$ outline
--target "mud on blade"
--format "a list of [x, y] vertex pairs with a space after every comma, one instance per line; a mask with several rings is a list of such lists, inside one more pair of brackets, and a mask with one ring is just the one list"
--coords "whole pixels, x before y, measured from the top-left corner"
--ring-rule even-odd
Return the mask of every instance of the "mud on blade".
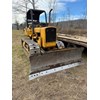
[[31, 66], [30, 69], [30, 75], [36, 73], [50, 69], [58, 67], [64, 65], [71, 64], [77, 62], [81, 62], [83, 48], [75, 48], [71, 49], [67, 49], [52, 51], [45, 53], [41, 55], [42, 54], [38, 54], [32, 55], [29, 57]]

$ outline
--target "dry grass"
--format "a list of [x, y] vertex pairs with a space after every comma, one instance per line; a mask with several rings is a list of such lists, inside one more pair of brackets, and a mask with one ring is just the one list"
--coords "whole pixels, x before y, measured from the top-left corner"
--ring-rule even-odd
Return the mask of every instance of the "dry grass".
[[28, 80], [29, 66], [30, 66], [28, 58], [27, 58], [22, 49], [21, 46], [20, 40], [22, 36], [23, 36], [22, 31], [18, 31], [14, 30], [12, 34], [13, 41], [12, 46], [13, 54], [12, 58], [13, 58], [12, 64], [13, 62], [12, 72], [13, 70], [12, 77], [12, 82], [13, 82], [12, 86], [13, 94], [12, 93], [13, 98], [11, 99], [16, 100], [86, 100], [87, 96], [87, 90], [86, 85], [87, 81], [86, 76], [86, 64], [82, 66], [81, 66], [66, 70], [56, 73], [46, 76], [35, 79], [31, 81]]
[[87, 30], [85, 29], [66, 29], [68, 30], [64, 30], [60, 33], [66, 34], [73, 35], [83, 36], [87, 36]]

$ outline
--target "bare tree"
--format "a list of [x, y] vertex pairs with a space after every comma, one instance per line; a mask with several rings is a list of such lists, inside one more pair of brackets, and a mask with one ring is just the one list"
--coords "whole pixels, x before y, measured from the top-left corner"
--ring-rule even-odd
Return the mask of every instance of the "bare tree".
[[70, 9], [68, 6], [66, 9], [66, 16], [68, 27], [69, 30], [71, 21], [69, 20], [71, 20], [70, 17], [71, 14]]
[[[37, 6], [36, 5], [38, 1], [39, 0], [20, 0], [16, 1], [13, 1], [12, 3], [12, 7], [13, 15], [17, 14], [16, 15], [17, 17], [19, 13], [20, 14], [23, 15], [23, 19], [27, 20], [26, 19], [26, 13], [28, 9], [35, 9]], [[25, 22], [26, 22], [26, 21], [25, 20]]]
[[[31, 9], [29, 8], [35, 9], [37, 6], [36, 5], [38, 1], [39, 0], [20, 0], [18, 1], [13, 1], [12, 4], [13, 4], [12, 8], [15, 13], [17, 12], [18, 13], [26, 13], [27, 9]], [[31, 4], [31, 7], [27, 6], [30, 4]]]
[[24, 14], [26, 13], [27, 9], [29, 9], [28, 6], [28, 1], [26, 0], [20, 0], [18, 1], [13, 1], [12, 6], [13, 13], [16, 14], [16, 13], [19, 14], [19, 13]]
[[56, 12], [57, 4], [56, 0], [53, 1], [53, 6], [52, 4], [53, 8], [52, 18], [51, 19], [53, 23], [56, 22]]
[[43, 1], [47, 3], [48, 7], [48, 11], [50, 11], [50, 9], [53, 9], [51, 16], [51, 21], [54, 22], [56, 21], [56, 14], [57, 2], [56, 0], [45, 0], [47, 1]]
[[81, 16], [82, 14], [81, 19], [82, 19], [81, 23], [82, 27], [80, 28], [85, 28], [86, 27], [85, 22], [86, 20], [87, 22], [87, 9], [85, 7], [84, 11], [81, 12]]
[[85, 8], [83, 12], [82, 10], [82, 19], [87, 19], [87, 9]]
[[38, 1], [39, 0], [26, 0], [32, 5], [33, 9], [36, 9], [37, 8], [36, 5]]
[[15, 16], [15, 21], [16, 29], [19, 30], [19, 23], [17, 19], [17, 16]]
[[19, 22], [16, 20], [15, 22], [17, 29], [18, 31], [19, 29]]

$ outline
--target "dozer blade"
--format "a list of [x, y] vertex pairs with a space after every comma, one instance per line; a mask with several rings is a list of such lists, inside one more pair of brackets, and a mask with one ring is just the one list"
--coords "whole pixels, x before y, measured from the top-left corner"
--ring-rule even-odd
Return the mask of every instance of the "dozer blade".
[[69, 48], [71, 49], [66, 49], [60, 50], [50, 51], [45, 53], [41, 55], [42, 54], [38, 54], [32, 55], [29, 57], [31, 66], [30, 69], [29, 81], [30, 80], [31, 80], [38, 77], [46, 75], [60, 71], [66, 69], [80, 65], [82, 60], [82, 54], [83, 48]]

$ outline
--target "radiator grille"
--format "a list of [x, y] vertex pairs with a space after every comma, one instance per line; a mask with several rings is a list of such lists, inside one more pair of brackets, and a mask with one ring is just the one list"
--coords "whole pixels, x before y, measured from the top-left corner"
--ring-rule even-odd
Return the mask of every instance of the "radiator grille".
[[46, 42], [55, 42], [56, 40], [56, 28], [47, 28], [46, 31]]

